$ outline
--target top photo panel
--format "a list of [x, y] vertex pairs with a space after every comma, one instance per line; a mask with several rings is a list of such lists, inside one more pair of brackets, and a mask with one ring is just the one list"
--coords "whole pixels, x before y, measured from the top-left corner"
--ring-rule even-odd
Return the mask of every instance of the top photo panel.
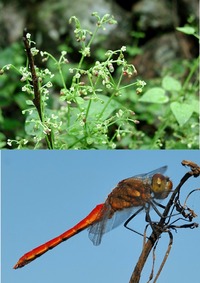
[[190, 2], [183, 0], [172, 1], [142, 0], [135, 1], [105, 0], [92, 1], [46, 0], [33, 0], [28, 3], [14, 0], [8, 1], [3, 0], [0, 4], [0, 107], [0, 148], [5, 149], [168, 149], [199, 149], [199, 8], [198, 0]]

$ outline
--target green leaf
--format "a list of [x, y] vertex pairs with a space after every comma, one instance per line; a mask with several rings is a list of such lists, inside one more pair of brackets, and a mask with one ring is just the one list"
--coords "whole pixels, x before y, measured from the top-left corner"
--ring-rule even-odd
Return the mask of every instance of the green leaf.
[[195, 34], [195, 29], [193, 27], [187, 26], [183, 26], [185, 27], [178, 27], [176, 28], [177, 30], [186, 34], [191, 34], [189, 35], [194, 34]]
[[199, 107], [199, 101], [195, 99], [194, 99], [190, 101], [188, 101], [189, 106], [190, 105], [192, 105], [193, 109], [193, 112], [197, 113], [198, 115], [200, 111], [198, 110], [200, 110]]
[[[93, 100], [92, 99], [91, 104], [89, 107], [88, 117], [93, 118], [96, 116], [97, 118], [98, 116], [98, 115], [102, 114], [100, 118], [102, 120], [104, 120], [108, 118], [112, 113], [114, 111], [120, 107], [120, 105], [117, 101], [113, 99], [110, 102], [110, 97], [109, 97], [102, 95], [98, 95], [99, 100]], [[87, 108], [89, 104], [89, 100], [84, 103], [84, 108]]]
[[84, 103], [84, 99], [81, 97], [76, 97], [76, 101], [79, 105]]
[[[42, 124], [39, 118], [38, 111], [35, 109], [31, 109], [30, 113], [28, 113], [25, 123], [25, 130], [27, 134], [32, 136], [43, 137], [45, 136], [44, 132], [45, 128], [45, 123]], [[45, 111], [45, 120], [46, 120], [52, 116], [53, 114], [56, 115], [57, 113], [56, 111], [46, 108]]]
[[168, 76], [167, 76], [163, 78], [162, 82], [162, 86], [165, 90], [170, 91], [180, 91], [181, 89], [181, 83], [177, 80], [172, 77]]
[[192, 115], [194, 107], [192, 106], [194, 105], [185, 104], [187, 103], [172, 102], [170, 106], [171, 109], [176, 119], [180, 126], [182, 126], [189, 120]]
[[29, 105], [34, 106], [34, 104], [32, 100], [26, 100], [26, 104]]
[[155, 87], [153, 88], [152, 88], [146, 92], [144, 94], [139, 100], [139, 101], [151, 103], [158, 103], [162, 104], [168, 102], [169, 100], [168, 96], [166, 96], [165, 91], [163, 88]]
[[40, 136], [41, 134], [44, 135], [43, 133], [43, 129], [41, 123], [40, 124], [39, 119], [38, 112], [34, 109], [33, 109], [31, 114], [28, 114], [28, 115], [25, 122], [25, 130], [28, 135], [33, 136]]

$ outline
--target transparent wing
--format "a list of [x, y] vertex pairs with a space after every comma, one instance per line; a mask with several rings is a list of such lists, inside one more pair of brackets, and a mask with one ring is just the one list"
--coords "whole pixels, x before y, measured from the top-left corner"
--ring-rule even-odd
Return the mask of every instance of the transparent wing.
[[162, 166], [164, 167], [161, 167], [152, 171], [151, 171], [148, 173], [139, 174], [132, 177], [130, 178], [134, 178], [143, 179], [152, 178], [153, 175], [158, 173], [163, 174], [165, 173], [168, 167], [166, 166]]
[[99, 222], [95, 223], [88, 229], [89, 231], [89, 237], [91, 241], [92, 241], [94, 245], [98, 245], [101, 243], [102, 237], [104, 234], [117, 227], [126, 221], [139, 207], [134, 207], [126, 208], [120, 211], [116, 211], [112, 216], [113, 217], [109, 218], [110, 214], [110, 210], [111, 211], [109, 206], [108, 205], [105, 212], [104, 210], [104, 217]]
[[[91, 241], [92, 241], [94, 245], [98, 245], [101, 243], [102, 237], [104, 234], [111, 230], [115, 228], [126, 221], [137, 209], [141, 208], [141, 206], [134, 207], [134, 206], [117, 211], [113, 212], [109, 204], [105, 203], [105, 204], [101, 211], [100, 210], [101, 217], [96, 218], [101, 219], [89, 227], [89, 237]], [[164, 166], [159, 168], [148, 173], [140, 174], [127, 179], [126, 180], [134, 178], [135, 179], [140, 179], [144, 180], [149, 183], [150, 183], [153, 176], [153, 175], [158, 173], [162, 174], [167, 170], [167, 166]]]

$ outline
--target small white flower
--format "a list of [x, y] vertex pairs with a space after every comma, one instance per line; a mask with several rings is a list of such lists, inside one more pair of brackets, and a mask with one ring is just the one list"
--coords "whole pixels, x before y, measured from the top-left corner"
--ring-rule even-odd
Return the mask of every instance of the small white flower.
[[115, 149], [116, 148], [116, 144], [114, 143], [112, 143], [111, 146], [112, 149]]
[[81, 77], [80, 73], [77, 73], [77, 75], [76, 73], [74, 77], [77, 79], [79, 79]]
[[120, 109], [116, 114], [117, 117], [119, 118], [123, 116], [124, 112], [124, 111]]
[[53, 114], [51, 115], [52, 119], [57, 119], [59, 117], [54, 114]]
[[82, 53], [86, 58], [86, 56], [90, 56], [90, 47], [86, 47], [83, 51]]
[[28, 140], [24, 139], [23, 138], [23, 143], [25, 146], [28, 142]]
[[96, 125], [97, 129], [99, 129], [103, 126], [100, 124], [98, 124]]
[[31, 38], [31, 34], [29, 33], [26, 34], [27, 39], [30, 39]]
[[39, 52], [39, 50], [37, 48], [33, 47], [32, 46], [31, 51], [32, 55], [34, 56], [38, 54]]
[[7, 141], [7, 144], [10, 146], [12, 146], [12, 142], [9, 138]]
[[146, 84], [146, 82], [141, 80], [138, 80], [137, 83], [138, 86], [144, 87]]
[[65, 51], [63, 51], [61, 52], [62, 56], [64, 56], [68, 53]]
[[51, 71], [50, 73], [49, 69], [46, 68], [44, 71], [45, 74], [50, 75], [51, 75]]
[[84, 126], [85, 124], [85, 122], [84, 121], [80, 121], [80, 126]]
[[46, 87], [50, 88], [51, 86], [52, 88], [52, 84], [49, 80], [49, 82], [47, 82]]
[[[49, 94], [49, 90], [45, 88], [43, 90], [43, 94], [45, 95]], [[44, 101], [49, 98], [45, 97], [47, 98], [42, 101]]]
[[27, 91], [27, 87], [25, 86], [23, 86], [22, 89], [23, 92], [26, 92]]
[[11, 66], [11, 64], [8, 64], [6, 67], [7, 70], [9, 70]]

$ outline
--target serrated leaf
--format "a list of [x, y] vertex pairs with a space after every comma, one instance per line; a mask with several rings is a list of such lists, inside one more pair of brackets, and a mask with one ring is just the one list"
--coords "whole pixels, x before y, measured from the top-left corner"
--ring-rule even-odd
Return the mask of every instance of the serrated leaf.
[[163, 88], [155, 87], [153, 88], [152, 88], [146, 92], [144, 94], [139, 100], [139, 101], [151, 103], [158, 103], [162, 104], [168, 102], [169, 100], [168, 96], [166, 96], [165, 91]]
[[172, 77], [168, 76], [167, 76], [163, 78], [162, 82], [162, 86], [165, 90], [170, 91], [180, 91], [181, 89], [181, 83], [177, 80]]
[[182, 126], [189, 120], [192, 115], [193, 111], [193, 105], [185, 104], [187, 103], [172, 102], [170, 106], [171, 109], [176, 119], [180, 126]]

